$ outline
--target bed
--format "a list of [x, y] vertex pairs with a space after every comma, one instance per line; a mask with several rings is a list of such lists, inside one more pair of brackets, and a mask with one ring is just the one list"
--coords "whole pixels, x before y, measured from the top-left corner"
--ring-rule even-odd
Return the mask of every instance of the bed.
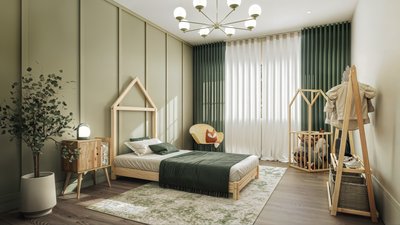
[[[140, 157], [132, 153], [117, 155], [118, 150], [117, 146], [118, 146], [117, 118], [118, 111], [151, 112], [152, 133], [151, 137], [157, 137], [157, 108], [139, 80], [138, 78], [134, 78], [129, 84], [125, 90], [121, 94], [114, 103], [111, 108], [111, 131], [110, 150], [111, 172], [111, 178], [114, 179], [118, 176], [130, 177], [135, 178], [153, 181], [159, 181], [159, 166], [162, 160], [171, 157], [190, 152], [187, 150], [181, 150], [178, 152], [166, 155], [161, 155], [151, 154]], [[239, 162], [231, 167], [229, 175], [229, 192], [235, 200], [239, 199], [239, 192], [251, 181], [258, 178], [259, 174], [259, 162], [257, 156], [252, 155]], [[120, 106], [120, 104], [128, 93], [136, 84], [145, 97], [149, 107]]]

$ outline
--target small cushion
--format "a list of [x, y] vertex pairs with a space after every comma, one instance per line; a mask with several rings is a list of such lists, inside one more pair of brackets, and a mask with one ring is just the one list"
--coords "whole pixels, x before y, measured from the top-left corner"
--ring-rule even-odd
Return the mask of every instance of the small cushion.
[[129, 138], [130, 142], [134, 142], [138, 141], [147, 140], [151, 138], [147, 136], [144, 137], [130, 138], [130, 140]]
[[175, 146], [169, 143], [159, 143], [161, 144], [149, 145], [150, 148], [155, 154], [164, 155], [179, 151]]
[[216, 133], [215, 129], [211, 131], [210, 132], [207, 128], [206, 133], [206, 138], [205, 136], [206, 143], [213, 143], [217, 142], [217, 131]]
[[152, 139], [148, 139], [140, 141], [129, 142], [125, 142], [124, 144], [133, 151], [136, 155], [140, 156], [153, 153], [152, 152], [148, 145], [158, 144], [162, 142], [159, 139], [155, 138]]

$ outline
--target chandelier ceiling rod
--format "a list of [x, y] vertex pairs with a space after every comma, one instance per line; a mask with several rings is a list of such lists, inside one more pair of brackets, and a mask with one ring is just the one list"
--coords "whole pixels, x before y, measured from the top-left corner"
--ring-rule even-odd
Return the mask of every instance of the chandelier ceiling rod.
[[[179, 21], [179, 29], [185, 33], [187, 32], [198, 31], [201, 36], [205, 37], [217, 29], [222, 31], [226, 35], [230, 37], [235, 33], [235, 29], [242, 30], [251, 31], [256, 25], [256, 19], [261, 13], [261, 7], [255, 4], [250, 6], [249, 11], [249, 18], [244, 19], [231, 22], [225, 23], [224, 22], [236, 9], [241, 4], [241, 0], [227, 0], [227, 4], [231, 9], [223, 18], [220, 22], [219, 19], [219, 0], [216, 0], [216, 20], [214, 21], [207, 15], [202, 11], [207, 5], [207, 0], [193, 0], [193, 5], [210, 23], [201, 22], [186, 20], [186, 11], [183, 7], [178, 7], [174, 10], [174, 14], [175, 18]], [[231, 25], [240, 23], [244, 21], [245, 28], [231, 26]], [[190, 29], [190, 24], [200, 25], [203, 27]]]

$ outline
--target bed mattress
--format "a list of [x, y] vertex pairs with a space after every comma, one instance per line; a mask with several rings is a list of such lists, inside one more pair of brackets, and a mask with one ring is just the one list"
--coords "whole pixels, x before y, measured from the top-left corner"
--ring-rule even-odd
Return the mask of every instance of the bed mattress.
[[[116, 156], [114, 160], [114, 166], [119, 167], [135, 169], [154, 172], [159, 172], [160, 162], [164, 159], [186, 153], [191, 151], [189, 150], [179, 150], [181, 151], [166, 155], [148, 154], [149, 155], [138, 156], [133, 153], [124, 154]], [[259, 164], [258, 156], [252, 155], [232, 166], [230, 170], [230, 181], [233, 182], [238, 181], [247, 174]]]

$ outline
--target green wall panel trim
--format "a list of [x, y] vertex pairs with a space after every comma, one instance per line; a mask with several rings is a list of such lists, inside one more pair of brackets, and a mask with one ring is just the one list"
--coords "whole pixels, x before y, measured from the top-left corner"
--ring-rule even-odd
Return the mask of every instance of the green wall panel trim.
[[[320, 89], [326, 93], [331, 88], [341, 83], [342, 72], [344, 71], [347, 65], [351, 65], [351, 22], [343, 22], [340, 23], [302, 29], [301, 34], [301, 88], [306, 89]], [[325, 115], [323, 111], [325, 99], [319, 98], [312, 110], [313, 117], [312, 126], [313, 131], [321, 129], [328, 130], [330, 129], [329, 125], [325, 124]], [[308, 119], [307, 116], [307, 106], [303, 101], [301, 112], [301, 123], [302, 130], [307, 130]]]
[[[217, 43], [207, 44], [193, 47], [193, 124], [202, 123], [210, 124], [212, 126], [219, 132], [224, 132], [224, 88], [225, 56], [225, 51], [226, 43], [222, 42]], [[194, 149], [207, 150], [210, 148], [204, 146], [200, 146], [194, 143]], [[224, 141], [217, 149], [217, 151], [225, 151]]]

